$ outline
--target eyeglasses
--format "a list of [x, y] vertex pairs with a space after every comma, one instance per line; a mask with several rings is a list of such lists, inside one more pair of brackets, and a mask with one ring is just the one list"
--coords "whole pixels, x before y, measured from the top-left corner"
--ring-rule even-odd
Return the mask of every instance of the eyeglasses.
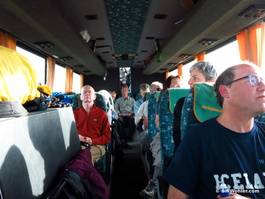
[[238, 79], [232, 81], [226, 84], [227, 85], [229, 85], [235, 82], [243, 79], [248, 78], [249, 82], [252, 86], [256, 86], [260, 85], [260, 84], [263, 80], [263, 78], [255, 74], [250, 74], [252, 75], [248, 75]]

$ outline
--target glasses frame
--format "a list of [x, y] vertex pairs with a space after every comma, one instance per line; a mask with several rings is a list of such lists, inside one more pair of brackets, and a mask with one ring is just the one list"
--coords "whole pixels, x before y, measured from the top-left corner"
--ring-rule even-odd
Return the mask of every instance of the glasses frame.
[[[243, 79], [248, 78], [249, 82], [252, 86], [259, 86], [260, 84], [264, 79], [261, 77], [255, 74], [250, 74], [252, 75], [248, 75], [237, 79], [230, 82], [224, 85], [226, 85], [226, 86], [230, 85], [235, 82]], [[252, 81], [251, 83], [251, 77], [254, 76], [258, 77], [260, 81], [259, 82], [257, 85], [253, 85]]]

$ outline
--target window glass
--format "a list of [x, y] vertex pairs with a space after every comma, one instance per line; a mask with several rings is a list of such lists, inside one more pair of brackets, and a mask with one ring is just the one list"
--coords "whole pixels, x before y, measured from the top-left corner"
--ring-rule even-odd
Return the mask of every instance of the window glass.
[[72, 86], [73, 90], [72, 91], [76, 93], [80, 93], [80, 75], [76, 73], [73, 73], [73, 88]]
[[129, 90], [130, 93], [131, 91], [131, 68], [129, 67], [120, 67], [119, 71], [120, 75], [120, 81], [121, 85], [126, 84], [128, 86]]
[[24, 49], [17, 46], [16, 48], [17, 52], [21, 54], [28, 59], [34, 69], [37, 74], [37, 83], [43, 85], [46, 83], [45, 80], [45, 60], [44, 58], [37, 55]]
[[61, 66], [56, 64], [55, 67], [54, 85], [53, 91], [56, 92], [60, 92], [65, 93], [66, 76], [66, 70], [65, 68]]
[[[236, 39], [235, 41], [234, 41], [215, 50], [205, 55], [205, 61], [209, 61], [213, 64], [217, 71], [218, 76], [219, 75], [227, 68], [241, 61], [240, 58], [238, 46]], [[183, 66], [183, 81], [185, 86], [189, 79], [189, 70], [191, 66], [196, 62], [194, 61], [193, 61]], [[178, 74], [177, 69], [169, 73], [171, 76], [171, 74], [176, 75]]]
[[207, 61], [209, 61], [213, 64], [217, 71], [217, 74], [220, 75], [223, 71], [229, 67], [238, 63], [241, 61], [240, 58], [238, 46], [238, 44], [236, 40], [214, 51], [207, 54], [206, 53], [205, 60]]

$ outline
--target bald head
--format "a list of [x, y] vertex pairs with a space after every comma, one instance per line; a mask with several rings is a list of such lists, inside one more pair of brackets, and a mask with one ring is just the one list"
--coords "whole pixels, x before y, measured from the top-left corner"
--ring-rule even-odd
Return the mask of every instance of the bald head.
[[89, 85], [84, 85], [86, 86], [82, 87], [81, 91], [81, 95], [80, 98], [83, 102], [84, 103], [94, 103], [94, 101], [96, 98], [95, 92], [93, 87]]

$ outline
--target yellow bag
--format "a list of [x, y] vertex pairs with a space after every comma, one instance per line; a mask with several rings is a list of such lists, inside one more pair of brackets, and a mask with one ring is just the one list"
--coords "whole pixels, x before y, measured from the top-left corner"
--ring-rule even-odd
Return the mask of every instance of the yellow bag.
[[23, 56], [14, 50], [7, 48], [3, 46], [0, 46], [0, 101], [16, 100], [23, 105], [26, 101], [32, 100], [36, 97], [38, 97], [41, 95], [37, 89], [37, 75], [34, 69], [29, 62], [28, 59]]

